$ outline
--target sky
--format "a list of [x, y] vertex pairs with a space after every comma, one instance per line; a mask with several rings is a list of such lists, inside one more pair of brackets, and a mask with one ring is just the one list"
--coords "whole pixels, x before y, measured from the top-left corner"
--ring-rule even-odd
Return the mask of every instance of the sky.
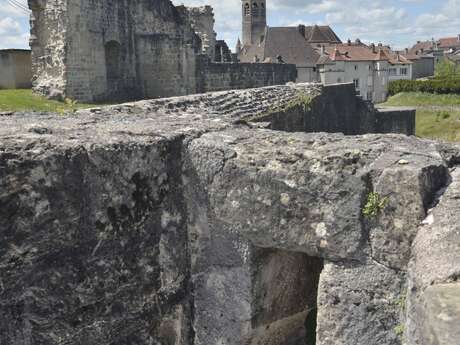
[[[285, 0], [281, 1], [267, 0], [269, 26], [288, 26], [301, 24], [310, 25], [330, 25], [343, 41], [359, 38], [363, 41], [369, 43], [382, 43], [391, 45], [395, 49], [400, 49], [411, 46], [419, 40], [427, 40], [433, 38], [456, 36], [460, 33], [460, 0]], [[7, 48], [28, 48], [29, 26], [28, 13], [19, 6], [9, 5], [11, 1], [27, 7], [27, 0], [0, 0], [0, 49]], [[234, 49], [237, 38], [241, 36], [241, 0], [173, 0], [174, 5], [183, 4], [189, 6], [213, 5], [216, 18], [215, 30], [218, 34], [218, 39], [225, 39], [231, 48]]]

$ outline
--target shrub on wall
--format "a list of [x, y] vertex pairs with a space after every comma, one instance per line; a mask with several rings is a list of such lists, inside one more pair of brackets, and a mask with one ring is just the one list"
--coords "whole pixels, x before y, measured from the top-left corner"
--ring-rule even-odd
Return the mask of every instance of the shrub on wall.
[[421, 92], [441, 94], [460, 94], [460, 79], [435, 79], [433, 80], [422, 81], [404, 80], [398, 80], [390, 82], [389, 87], [389, 94], [394, 95], [403, 92]]

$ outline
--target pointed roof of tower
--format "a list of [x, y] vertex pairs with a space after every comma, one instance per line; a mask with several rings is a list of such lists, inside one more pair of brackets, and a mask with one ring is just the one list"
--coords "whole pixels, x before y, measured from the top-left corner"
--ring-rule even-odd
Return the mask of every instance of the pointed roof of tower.
[[242, 48], [242, 44], [241, 43], [240, 38], [238, 38], [236, 46], [236, 53], [239, 53], [240, 52]]

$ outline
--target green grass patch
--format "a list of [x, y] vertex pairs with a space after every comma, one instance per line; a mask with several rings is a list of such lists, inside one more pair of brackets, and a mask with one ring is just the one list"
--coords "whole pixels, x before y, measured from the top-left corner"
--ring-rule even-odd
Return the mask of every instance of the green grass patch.
[[382, 104], [384, 106], [409, 106], [417, 108], [416, 125], [416, 135], [420, 137], [439, 140], [450, 141], [460, 141], [460, 95], [448, 94], [435, 94], [416, 92], [406, 92], [390, 97], [386, 103]]
[[438, 139], [448, 141], [460, 141], [460, 110], [456, 111], [446, 111], [444, 110], [440, 111], [424, 109], [417, 109], [416, 126], [416, 135], [420, 137], [434, 139]]
[[381, 105], [390, 106], [460, 106], [460, 95], [454, 94], [436, 94], [417, 92], [408, 92], [406, 93], [400, 93], [389, 98], [387, 102]]
[[32, 111], [55, 112], [60, 113], [72, 111], [79, 109], [95, 107], [95, 104], [89, 104], [77, 103], [71, 100], [67, 100], [64, 102], [49, 100], [44, 97], [35, 94], [29, 89], [9, 89], [7, 90], [0, 90], [0, 111]]

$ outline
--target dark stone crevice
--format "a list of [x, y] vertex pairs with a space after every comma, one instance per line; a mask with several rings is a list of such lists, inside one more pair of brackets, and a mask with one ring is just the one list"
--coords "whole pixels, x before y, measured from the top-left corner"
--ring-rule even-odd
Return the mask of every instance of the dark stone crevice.
[[316, 325], [318, 288], [320, 275], [323, 268], [323, 259], [311, 257], [306, 254], [275, 249], [268, 249], [256, 248], [253, 260], [252, 307], [253, 311], [252, 324], [254, 334], [249, 344], [272, 345], [316, 345]]

